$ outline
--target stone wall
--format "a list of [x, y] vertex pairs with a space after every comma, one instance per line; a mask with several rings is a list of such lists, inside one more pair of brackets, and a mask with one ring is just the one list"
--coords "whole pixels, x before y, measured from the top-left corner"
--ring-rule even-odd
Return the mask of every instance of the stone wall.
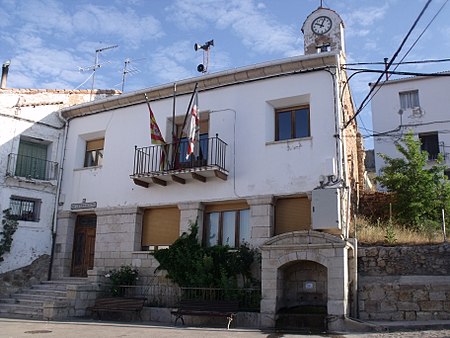
[[358, 251], [358, 268], [359, 272], [358, 289], [358, 311], [361, 320], [450, 320], [450, 244], [437, 245], [396, 246], [388, 247], [381, 246], [375, 247], [360, 247]]
[[50, 260], [50, 255], [43, 255], [33, 261], [30, 265], [15, 270], [0, 274], [0, 296], [4, 297], [5, 296], [7, 297], [25, 287], [28, 287], [34, 284], [38, 284], [40, 281], [47, 280], [48, 276], [48, 272]]

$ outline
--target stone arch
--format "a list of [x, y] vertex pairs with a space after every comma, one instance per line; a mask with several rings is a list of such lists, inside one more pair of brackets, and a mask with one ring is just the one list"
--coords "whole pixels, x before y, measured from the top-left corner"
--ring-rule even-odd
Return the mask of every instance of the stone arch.
[[276, 316], [279, 305], [277, 301], [281, 293], [280, 286], [280, 273], [287, 264], [296, 264], [303, 261], [310, 261], [322, 266], [327, 270], [326, 283], [327, 307], [328, 315], [343, 316], [347, 313], [348, 301], [348, 252], [351, 248], [348, 242], [339, 237], [327, 233], [310, 230], [308, 231], [297, 231], [281, 234], [268, 240], [261, 246], [262, 258], [262, 273], [261, 326], [274, 327], [276, 322]]

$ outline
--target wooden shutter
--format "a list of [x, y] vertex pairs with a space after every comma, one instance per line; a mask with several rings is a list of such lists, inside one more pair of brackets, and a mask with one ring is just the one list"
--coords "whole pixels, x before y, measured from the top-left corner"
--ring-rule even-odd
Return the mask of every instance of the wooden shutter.
[[205, 206], [205, 213], [215, 212], [230, 211], [234, 211], [246, 209], [249, 209], [249, 206], [246, 201], [241, 201], [237, 200], [237, 201], [226, 202], [214, 204], [209, 204]]
[[91, 140], [86, 142], [86, 151], [90, 151], [104, 149], [104, 138], [101, 139], [93, 140]]
[[165, 208], [154, 208], [145, 210], [143, 220], [142, 242], [142, 246], [146, 246], [155, 245], [159, 246], [172, 244], [180, 235], [180, 210], [176, 207], [167, 207]]
[[300, 198], [286, 198], [277, 200], [275, 210], [275, 235], [298, 230], [311, 230], [311, 201], [306, 197], [302, 197]]

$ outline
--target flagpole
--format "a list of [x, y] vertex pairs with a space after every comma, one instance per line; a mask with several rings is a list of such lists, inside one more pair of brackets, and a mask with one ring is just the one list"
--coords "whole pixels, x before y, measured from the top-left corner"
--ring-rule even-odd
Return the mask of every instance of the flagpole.
[[172, 136], [171, 157], [171, 167], [172, 169], [175, 165], [175, 152], [174, 152], [176, 144], [174, 143], [178, 143], [178, 139], [177, 139], [175, 127], [176, 127], [175, 119], [176, 115], [176, 81], [173, 86], [173, 100], [172, 119]]
[[[191, 96], [188, 106], [180, 133], [179, 138], [177, 133], [177, 141], [181, 139], [182, 138], [182, 134], [186, 124], [188, 115], [190, 111], [192, 104], [194, 98], [197, 91], [198, 86], [198, 82], [196, 82], [195, 85], [194, 90]], [[177, 142], [176, 147], [175, 155], [173, 159], [174, 163], [172, 164], [175, 164], [176, 158], [177, 158], [180, 144], [180, 142]]]
[[174, 138], [175, 134], [175, 125], [176, 107], [176, 88], [177, 84], [175, 83], [174, 83], [173, 88], [173, 103], [172, 120], [172, 138]]

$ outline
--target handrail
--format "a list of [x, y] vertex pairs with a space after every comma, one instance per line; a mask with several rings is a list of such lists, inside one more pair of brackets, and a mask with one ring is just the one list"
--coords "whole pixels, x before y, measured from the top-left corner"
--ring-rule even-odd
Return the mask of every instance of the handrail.
[[6, 175], [11, 176], [22, 177], [30, 179], [35, 179], [47, 181], [53, 180], [57, 180], [58, 167], [58, 163], [30, 156], [23, 155], [11, 153], [8, 156], [7, 170]]
[[178, 142], [142, 147], [141, 148], [135, 147], [135, 151], [133, 165], [133, 172], [132, 176], [137, 176], [151, 174], [160, 174], [167, 173], [172, 171], [189, 170], [197, 168], [203, 168], [214, 167], [225, 171], [226, 149], [227, 144], [216, 135], [215, 137], [205, 138], [201, 138], [196, 146], [196, 151], [186, 159], [188, 144], [188, 139], [183, 139]]

